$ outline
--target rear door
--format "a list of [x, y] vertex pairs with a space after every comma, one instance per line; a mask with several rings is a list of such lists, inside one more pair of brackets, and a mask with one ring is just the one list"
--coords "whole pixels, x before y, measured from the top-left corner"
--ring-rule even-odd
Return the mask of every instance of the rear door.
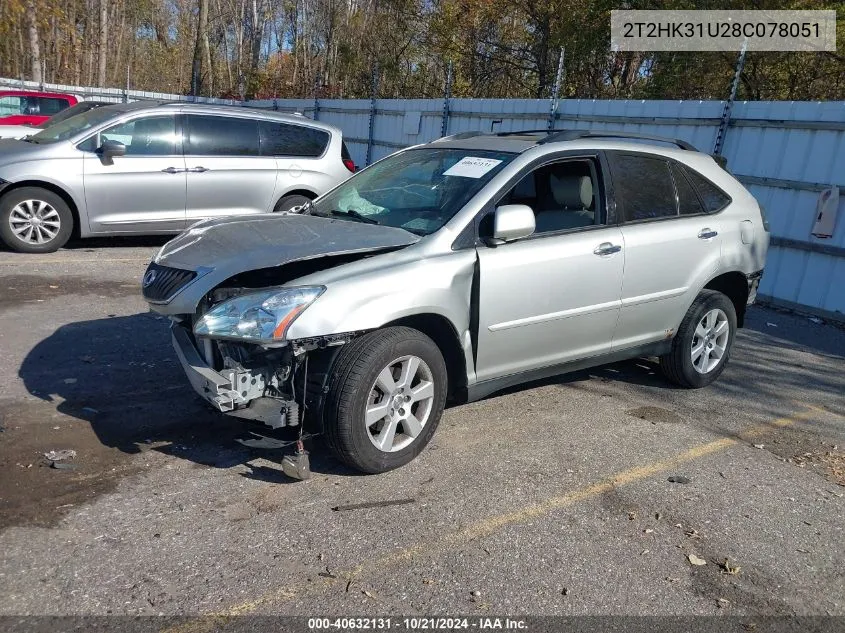
[[699, 198], [677, 164], [663, 156], [633, 152], [608, 152], [614, 187], [620, 215], [625, 254], [625, 268], [622, 291], [622, 307], [613, 345], [614, 351], [672, 337], [683, 316], [699, 290], [719, 268], [721, 237], [720, 217], [706, 214]]
[[277, 177], [277, 166], [274, 156], [262, 156], [260, 150], [258, 120], [235, 116], [199, 114], [183, 114], [186, 131], [185, 149], [187, 174], [187, 219], [188, 225], [205, 218], [243, 214], [268, 212], [272, 210]]
[[[157, 114], [138, 117], [117, 124], [81, 143], [79, 148], [83, 150], [84, 190], [91, 232], [125, 232], [148, 233], [178, 232], [185, 228], [186, 180], [184, 158], [181, 151], [182, 142], [175, 114]], [[95, 150], [107, 139], [122, 142], [126, 147], [126, 155], [105, 160]]]

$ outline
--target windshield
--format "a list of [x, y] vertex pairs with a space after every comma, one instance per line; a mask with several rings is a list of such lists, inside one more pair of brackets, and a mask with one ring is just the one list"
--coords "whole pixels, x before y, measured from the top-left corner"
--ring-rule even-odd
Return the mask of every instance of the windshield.
[[418, 235], [427, 235], [438, 230], [447, 222], [496, 174], [513, 158], [514, 154], [504, 152], [452, 149], [436, 149], [431, 147], [405, 151], [388, 158], [356, 175], [314, 203], [309, 210], [310, 214], [402, 228]]
[[56, 142], [69, 139], [93, 127], [98, 126], [119, 114], [109, 107], [100, 107], [75, 115], [59, 123], [53, 124], [26, 139], [31, 142], [43, 144]]
[[72, 117], [85, 112], [99, 107], [104, 104], [96, 102], [81, 102], [62, 111], [54, 115], [41, 125], [44, 127], [55, 125]]

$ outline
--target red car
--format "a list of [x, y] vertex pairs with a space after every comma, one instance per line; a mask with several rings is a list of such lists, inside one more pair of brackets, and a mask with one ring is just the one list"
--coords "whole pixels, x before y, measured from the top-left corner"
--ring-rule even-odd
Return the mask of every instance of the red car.
[[76, 104], [79, 100], [76, 96], [68, 94], [43, 92], [23, 90], [0, 90], [0, 124], [11, 125], [39, 125], [55, 114], [67, 108]]

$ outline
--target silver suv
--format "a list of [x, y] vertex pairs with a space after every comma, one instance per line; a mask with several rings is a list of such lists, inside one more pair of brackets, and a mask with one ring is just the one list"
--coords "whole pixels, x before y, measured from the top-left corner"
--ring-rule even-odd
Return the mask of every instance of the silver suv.
[[474, 400], [517, 383], [628, 358], [656, 355], [668, 379], [689, 389], [707, 386], [723, 372], [748, 304], [754, 301], [769, 242], [768, 226], [754, 197], [711, 157], [685, 143], [611, 133], [525, 132], [495, 135], [461, 134], [402, 151], [372, 165], [293, 215], [212, 220], [193, 227], [163, 247], [143, 277], [143, 293], [153, 310], [170, 316], [175, 349], [194, 389], [220, 412], [277, 427], [304, 423], [309, 433], [323, 433], [338, 458], [363, 472], [382, 472], [410, 462], [432, 438], [446, 402]]
[[300, 117], [233, 107], [177, 103], [138, 102], [100, 107], [67, 119], [22, 140], [0, 140], [0, 239], [17, 252], [42, 253], [58, 250], [75, 231], [80, 236], [178, 233], [199, 220], [221, 216], [286, 211], [310, 201], [351, 175], [355, 169], [337, 128]]

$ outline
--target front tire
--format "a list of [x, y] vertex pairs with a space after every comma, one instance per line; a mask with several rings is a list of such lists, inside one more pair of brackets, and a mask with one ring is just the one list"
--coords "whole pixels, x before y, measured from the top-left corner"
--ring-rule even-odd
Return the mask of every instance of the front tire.
[[325, 433], [328, 445], [339, 459], [351, 467], [366, 473], [382, 473], [402, 466], [413, 460], [429, 442], [439, 423], [445, 404], [447, 389], [447, 370], [440, 350], [429, 337], [415, 329], [404, 327], [389, 327], [358, 337], [342, 348], [332, 369], [324, 411]]
[[0, 239], [10, 248], [21, 253], [46, 253], [55, 252], [65, 244], [71, 236], [73, 228], [73, 216], [66, 202], [58, 195], [48, 190], [38, 187], [23, 187], [11, 191], [0, 199]]
[[737, 328], [737, 320], [735, 308], [730, 299], [722, 293], [711, 290], [702, 290], [687, 312], [672, 343], [672, 348], [670, 353], [660, 357], [660, 366], [665, 376], [674, 383], [687, 388], [700, 388], [708, 385], [718, 378], [727, 364]]

